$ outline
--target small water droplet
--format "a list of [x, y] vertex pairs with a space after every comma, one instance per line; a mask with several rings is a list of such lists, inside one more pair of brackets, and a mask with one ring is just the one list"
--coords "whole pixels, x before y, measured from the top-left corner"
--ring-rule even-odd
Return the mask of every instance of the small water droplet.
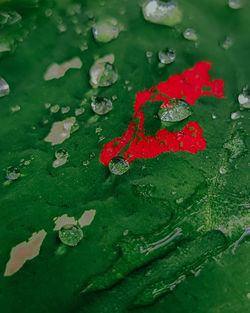
[[242, 107], [248, 109], [250, 108], [250, 92], [248, 88], [249, 87], [245, 87], [244, 86], [243, 91], [238, 97], [238, 101], [241, 106]]
[[111, 54], [97, 60], [91, 68], [90, 71], [90, 83], [94, 88], [101, 87], [106, 87], [110, 86], [116, 82], [118, 78], [118, 75], [116, 70], [113, 64], [114, 62], [114, 55]]
[[104, 43], [110, 42], [112, 40], [118, 37], [120, 31], [120, 27], [116, 19], [112, 18], [106, 18], [108, 19], [98, 21], [94, 26], [92, 30], [93, 30], [93, 34], [96, 41]]
[[150, 22], [169, 26], [173, 26], [181, 22], [182, 18], [182, 13], [179, 8], [177, 4], [177, 3], [171, 1], [166, 3], [158, 0], [149, 0], [144, 4], [142, 9], [145, 20], [149, 21]]
[[6, 179], [11, 180], [17, 180], [20, 176], [20, 170], [16, 167], [11, 166], [7, 168], [6, 175]]
[[217, 117], [213, 112], [211, 116], [213, 120], [217, 118]]
[[122, 175], [128, 171], [129, 169], [129, 164], [127, 160], [122, 157], [118, 156], [111, 159], [111, 161], [109, 163], [109, 169], [112, 174], [117, 175]]
[[231, 119], [234, 120], [241, 118], [241, 115], [239, 111], [231, 113]]
[[0, 76], [0, 97], [1, 97], [5, 96], [9, 94], [10, 90], [8, 83], [2, 78]]
[[57, 104], [55, 106], [54, 104], [51, 108], [50, 106], [50, 112], [52, 113], [56, 113], [60, 110], [60, 106]]
[[229, 7], [233, 9], [237, 9], [242, 8], [243, 2], [242, 0], [229, 0], [228, 3]]
[[219, 170], [220, 174], [222, 174], [222, 175], [227, 173], [227, 171], [225, 167], [221, 167]]
[[111, 111], [112, 109], [112, 101], [106, 98], [102, 97], [94, 97], [91, 103], [91, 107], [94, 112], [99, 115], [104, 115]]
[[55, 157], [58, 159], [67, 159], [69, 155], [67, 151], [66, 150], [61, 148], [62, 149], [57, 150], [55, 153]]
[[63, 226], [59, 231], [59, 237], [62, 243], [69, 246], [76, 246], [81, 241], [83, 237], [83, 233], [80, 227], [77, 226], [72, 224], [70, 224]]
[[198, 35], [196, 31], [197, 30], [191, 29], [193, 28], [189, 28], [185, 30], [183, 34], [184, 38], [188, 40], [195, 41], [199, 40], [198, 39]]
[[158, 56], [159, 59], [162, 64], [169, 64], [173, 62], [174, 62], [175, 58], [176, 58], [176, 54], [175, 50], [170, 48], [165, 48], [167, 49], [161, 50], [159, 51]]
[[229, 36], [227, 36], [220, 44], [222, 48], [226, 50], [230, 48], [233, 44], [233, 39]]
[[78, 116], [84, 113], [85, 111], [86, 110], [82, 107], [78, 108], [76, 108], [75, 111], [75, 115]]
[[64, 107], [61, 108], [61, 113], [64, 114], [68, 113], [70, 111], [70, 107], [68, 106]]

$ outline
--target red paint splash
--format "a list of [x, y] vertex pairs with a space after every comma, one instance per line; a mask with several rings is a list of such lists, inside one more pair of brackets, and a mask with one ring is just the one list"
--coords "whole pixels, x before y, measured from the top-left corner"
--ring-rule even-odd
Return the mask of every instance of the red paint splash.
[[[179, 99], [183, 99], [191, 105], [194, 105], [196, 100], [201, 96], [212, 95], [218, 98], [223, 98], [224, 81], [219, 79], [215, 79], [211, 82], [208, 72], [212, 65], [209, 62], [204, 61], [197, 62], [193, 68], [185, 70], [182, 74], [178, 74], [171, 76], [167, 81], [162, 82], [148, 90], [136, 93], [136, 99], [134, 105], [135, 113], [131, 122], [122, 137], [115, 139], [104, 145], [103, 149], [101, 153], [100, 160], [104, 165], [108, 165], [111, 159], [116, 156], [121, 155], [130, 162], [138, 158], [153, 158], [167, 151], [175, 152], [180, 151], [187, 151], [191, 153], [195, 153], [206, 148], [206, 142], [203, 136], [202, 130], [197, 122], [188, 122], [182, 131], [174, 132], [169, 132], [164, 128], [158, 131], [155, 136], [151, 136], [147, 135], [143, 127], [145, 118], [142, 108], [146, 102], [163, 101], [162, 107], [170, 108], [169, 99], [174, 98]], [[203, 87], [207, 87], [205, 91]]]

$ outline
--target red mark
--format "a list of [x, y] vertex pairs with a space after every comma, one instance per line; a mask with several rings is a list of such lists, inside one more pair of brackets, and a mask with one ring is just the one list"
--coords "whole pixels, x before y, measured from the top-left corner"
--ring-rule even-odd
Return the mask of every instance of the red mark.
[[[211, 81], [208, 72], [211, 67], [211, 63], [203, 61], [197, 62], [193, 68], [185, 70], [182, 74], [178, 74], [171, 76], [167, 81], [162, 82], [148, 90], [136, 93], [136, 99], [134, 105], [135, 113], [131, 122], [122, 137], [115, 139], [104, 145], [103, 149], [101, 153], [100, 160], [104, 165], [108, 165], [110, 160], [116, 156], [121, 155], [130, 162], [138, 158], [152, 158], [157, 156], [164, 152], [170, 151], [172, 152], [183, 151], [187, 151], [191, 153], [195, 153], [206, 148], [206, 142], [203, 136], [202, 130], [197, 122], [188, 122], [182, 131], [174, 132], [169, 132], [164, 128], [158, 131], [155, 136], [147, 135], [143, 127], [145, 119], [142, 109], [147, 101], [151, 102], [160, 101], [164, 101], [162, 107], [170, 108], [169, 98], [183, 99], [191, 105], [194, 105], [196, 100], [201, 96], [206, 95], [212, 95], [218, 98], [223, 98], [224, 81], [219, 79]], [[207, 87], [205, 91], [203, 87]]]

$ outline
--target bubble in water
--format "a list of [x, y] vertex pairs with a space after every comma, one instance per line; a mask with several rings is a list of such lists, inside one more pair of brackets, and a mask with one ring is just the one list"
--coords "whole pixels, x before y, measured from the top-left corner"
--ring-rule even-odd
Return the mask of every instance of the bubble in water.
[[101, 87], [107, 87], [113, 84], [117, 81], [118, 77], [117, 71], [116, 70], [113, 64], [114, 62], [114, 55], [111, 54], [97, 60], [91, 68], [90, 71], [90, 83], [94, 88]]
[[129, 164], [127, 160], [122, 157], [118, 156], [111, 159], [111, 161], [109, 163], [109, 169], [112, 174], [117, 175], [122, 175], [128, 171], [129, 169]]
[[92, 100], [91, 105], [91, 107], [94, 112], [99, 115], [104, 115], [111, 111], [112, 109], [112, 101], [107, 98], [101, 97], [96, 97]]
[[83, 233], [80, 227], [77, 226], [72, 224], [70, 224], [63, 226], [59, 231], [59, 237], [62, 243], [69, 246], [75, 246], [81, 241], [83, 237]]
[[160, 108], [158, 115], [161, 121], [164, 122], [178, 122], [183, 120], [190, 116], [192, 113], [191, 109], [189, 104], [183, 100], [179, 99], [171, 99], [170, 104], [173, 106], [170, 108]]
[[20, 176], [20, 170], [16, 167], [11, 166], [7, 168], [6, 175], [6, 179], [11, 180], [17, 180]]
[[198, 35], [196, 31], [197, 30], [191, 29], [193, 28], [189, 28], [185, 30], [183, 34], [184, 38], [188, 40], [195, 41], [199, 40], [198, 39]]
[[238, 101], [240, 105], [244, 108], [245, 108], [249, 109], [250, 107], [250, 92], [248, 88], [249, 87], [245, 87], [244, 86], [243, 91], [238, 97]]
[[143, 6], [143, 14], [145, 19], [150, 22], [169, 26], [173, 26], [181, 22], [182, 18], [182, 13], [179, 8], [177, 4], [177, 3], [171, 1], [166, 3], [158, 0], [148, 0]]
[[229, 7], [233, 9], [238, 9], [242, 7], [243, 3], [243, 1], [241, 0], [229, 0], [228, 3]]
[[217, 118], [216, 114], [212, 113], [211, 117], [212, 117], [213, 120]]
[[231, 119], [234, 120], [241, 118], [241, 115], [239, 111], [231, 113]]
[[106, 43], [118, 37], [120, 31], [120, 27], [116, 19], [112, 18], [106, 18], [108, 19], [98, 21], [94, 26], [92, 30], [93, 30], [93, 34], [96, 41]]
[[8, 95], [10, 91], [8, 83], [2, 78], [0, 76], [0, 97], [2, 97]]
[[162, 64], [169, 64], [173, 62], [174, 62], [175, 58], [176, 58], [176, 54], [175, 50], [170, 48], [165, 48], [167, 49], [161, 50], [159, 51], [158, 56], [159, 59]]
[[15, 11], [10, 11], [6, 12], [0, 12], [0, 25], [4, 25], [5, 24], [10, 25], [14, 24], [18, 22], [22, 19], [22, 16], [18, 13]]
[[77, 116], [82, 115], [85, 111], [86, 110], [82, 107], [78, 107], [80, 108], [76, 108], [75, 111], [75, 115]]

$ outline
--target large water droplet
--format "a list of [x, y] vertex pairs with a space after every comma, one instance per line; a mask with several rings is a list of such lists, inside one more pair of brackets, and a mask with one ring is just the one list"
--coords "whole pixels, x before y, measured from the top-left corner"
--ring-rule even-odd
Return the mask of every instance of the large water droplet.
[[198, 35], [196, 31], [197, 30], [191, 29], [193, 28], [188, 28], [184, 31], [183, 35], [185, 39], [189, 40], [194, 41], [198, 40]]
[[10, 91], [8, 83], [2, 78], [0, 76], [0, 97], [2, 97], [8, 95]]
[[127, 160], [122, 157], [118, 156], [111, 159], [111, 161], [109, 163], [109, 169], [112, 174], [117, 175], [122, 175], [128, 171], [129, 169], [129, 164]]
[[16, 167], [11, 166], [7, 168], [6, 175], [6, 179], [11, 180], [17, 180], [20, 176], [20, 170]]
[[95, 97], [91, 103], [92, 110], [96, 113], [100, 115], [104, 115], [111, 111], [112, 109], [112, 104], [111, 100], [108, 99], [103, 97]]
[[178, 122], [183, 120], [190, 116], [192, 113], [192, 112], [188, 103], [183, 100], [179, 99], [171, 99], [170, 104], [173, 106], [170, 108], [160, 108], [158, 115], [161, 121], [164, 122]]
[[145, 19], [150, 22], [169, 26], [173, 26], [181, 22], [182, 18], [182, 13], [176, 3], [171, 1], [171, 2], [166, 3], [158, 0], [148, 0], [143, 6], [143, 14]]
[[233, 9], [238, 9], [242, 7], [243, 3], [243, 1], [241, 0], [229, 0], [228, 3], [229, 7]]
[[59, 237], [62, 243], [69, 246], [75, 246], [81, 241], [83, 237], [83, 233], [80, 227], [77, 226], [72, 224], [70, 224], [63, 226], [59, 231]]
[[159, 59], [162, 64], [169, 64], [173, 62], [174, 62], [175, 58], [176, 58], [176, 54], [175, 50], [170, 48], [165, 48], [167, 49], [161, 50], [159, 51], [158, 56]]
[[120, 31], [120, 27], [116, 19], [112, 18], [106, 18], [108, 19], [98, 21], [94, 26], [93, 29], [93, 34], [96, 41], [106, 43], [118, 37]]
[[94, 88], [101, 87], [107, 87], [113, 84], [117, 81], [118, 77], [117, 71], [116, 70], [113, 64], [114, 62], [114, 55], [111, 54], [97, 60], [91, 68], [90, 71], [90, 83]]

